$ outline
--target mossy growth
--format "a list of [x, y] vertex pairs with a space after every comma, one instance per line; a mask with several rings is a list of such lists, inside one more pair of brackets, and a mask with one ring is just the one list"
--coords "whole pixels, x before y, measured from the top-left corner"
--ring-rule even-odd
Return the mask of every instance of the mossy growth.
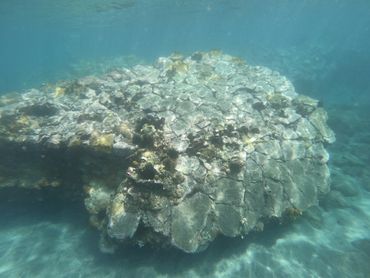
[[306, 96], [298, 96], [297, 98], [293, 100], [293, 106], [294, 106], [297, 113], [303, 116], [307, 116], [313, 112], [319, 105], [320, 104], [319, 101], [316, 100]]
[[133, 143], [141, 147], [146, 148], [153, 149], [155, 146], [156, 139], [158, 136], [156, 128], [152, 125], [148, 124], [144, 124], [140, 131], [135, 133], [133, 136]]
[[62, 97], [66, 95], [74, 95], [80, 97], [81, 93], [85, 91], [86, 87], [77, 80], [72, 80], [68, 81], [62, 81], [55, 84], [48, 83], [43, 86], [42, 90], [51, 94], [56, 98]]
[[213, 160], [219, 156], [219, 150], [213, 145], [209, 145], [205, 148], [200, 149], [198, 153], [196, 154], [200, 157], [208, 161], [212, 161]]
[[145, 163], [138, 168], [138, 173], [142, 179], [148, 180], [150, 179], [154, 179], [157, 173], [157, 171], [152, 163], [148, 162], [149, 163]]
[[159, 148], [154, 151], [151, 151], [147, 149], [139, 149], [136, 153], [130, 165], [130, 170], [131, 172], [130, 177], [135, 180], [154, 180], [158, 182], [171, 182], [178, 185], [180, 179], [177, 175], [176, 166], [177, 162], [178, 154], [173, 148], [169, 148], [163, 145], [162, 148]]
[[259, 101], [252, 104], [253, 109], [258, 110], [256, 111], [261, 111], [265, 109], [266, 107], [266, 105], [262, 102]]
[[[91, 145], [98, 150], [103, 151], [111, 151], [113, 146], [114, 140], [114, 134], [111, 133], [107, 134], [96, 132], [94, 132], [91, 136], [90, 141]], [[77, 143], [79, 142], [74, 142]]]
[[122, 134], [123, 137], [129, 140], [132, 140], [133, 136], [133, 131], [130, 127], [128, 123], [124, 122], [123, 122], [116, 127], [116, 131], [121, 134]]
[[9, 136], [16, 136], [14, 135], [20, 132], [27, 132], [27, 131], [38, 127], [38, 123], [25, 114], [15, 115], [6, 115], [5, 113], [1, 115], [0, 120], [0, 133]]
[[213, 160], [221, 157], [221, 153], [225, 146], [227, 147], [234, 147], [229, 144], [231, 143], [225, 143], [226, 138], [236, 138], [240, 137], [239, 131], [233, 125], [229, 124], [222, 128], [218, 128], [208, 134], [199, 134], [195, 135], [191, 134], [188, 135], [189, 142], [189, 146], [185, 152], [190, 156], [198, 156], [209, 161]]
[[[159, 194], [160, 191], [154, 189], [160, 187], [162, 191], [167, 191], [175, 190], [175, 185], [183, 182], [184, 178], [176, 169], [177, 161], [179, 154], [177, 150], [167, 144], [163, 137], [163, 133], [164, 119], [156, 117], [147, 114], [145, 117], [138, 120], [136, 124], [135, 130], [132, 141], [139, 147], [136, 152], [131, 158], [131, 162], [128, 168], [127, 175], [129, 182], [140, 191], [144, 190], [146, 193], [150, 192], [154, 194]], [[148, 190], [148, 186], [153, 188], [149, 189]]]
[[268, 98], [269, 103], [272, 108], [277, 109], [282, 109], [287, 107], [290, 106], [290, 100], [284, 96], [280, 93], [275, 93], [271, 95]]
[[189, 64], [185, 62], [182, 56], [171, 56], [171, 60], [173, 61], [166, 73], [166, 77], [169, 79], [173, 79], [176, 75], [181, 75], [186, 74], [189, 69]]
[[165, 122], [164, 118], [161, 118], [150, 115], [146, 115], [146, 116], [138, 120], [136, 124], [135, 131], [132, 137], [132, 142], [142, 148], [154, 149], [162, 145], [163, 137], [162, 133]]
[[236, 174], [240, 173], [243, 168], [244, 164], [240, 159], [234, 158], [229, 161], [229, 170], [230, 174]]
[[290, 222], [294, 221], [302, 215], [302, 211], [299, 209], [295, 207], [291, 207], [286, 209], [283, 214], [283, 222]]

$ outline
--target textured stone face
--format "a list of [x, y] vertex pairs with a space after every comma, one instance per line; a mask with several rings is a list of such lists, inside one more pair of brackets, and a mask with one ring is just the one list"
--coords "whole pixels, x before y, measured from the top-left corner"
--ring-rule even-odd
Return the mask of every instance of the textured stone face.
[[127, 242], [163, 246], [174, 246], [186, 252], [199, 252], [220, 234], [232, 237], [245, 235], [252, 230], [260, 230], [266, 220], [272, 218], [293, 217], [317, 202], [319, 196], [329, 190], [328, 154], [324, 148], [324, 143], [332, 143], [335, 139], [333, 132], [326, 125], [327, 116], [316, 100], [297, 94], [289, 80], [267, 68], [250, 66], [237, 58], [216, 52], [196, 53], [189, 57], [174, 56], [159, 58], [155, 66], [137, 66], [131, 69], [121, 69], [100, 77], [89, 77], [40, 90], [31, 90], [21, 95], [0, 98], [0, 122], [1, 154], [13, 162], [0, 164], [0, 186], [41, 187], [54, 186], [74, 190], [84, 187], [85, 205], [91, 216], [91, 221], [102, 233], [102, 244], [117, 245]]

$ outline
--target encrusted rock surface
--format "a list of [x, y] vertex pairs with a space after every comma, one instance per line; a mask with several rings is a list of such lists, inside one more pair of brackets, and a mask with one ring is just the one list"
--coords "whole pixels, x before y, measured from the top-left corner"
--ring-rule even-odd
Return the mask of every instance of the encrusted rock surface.
[[125, 243], [148, 244], [164, 247], [173, 246], [190, 253], [201, 251], [220, 234], [232, 237], [243, 236], [254, 230], [261, 230], [265, 222], [272, 218], [294, 217], [317, 202], [319, 195], [329, 191], [330, 174], [327, 165], [329, 156], [323, 145], [335, 141], [333, 132], [326, 126], [327, 114], [316, 100], [297, 94], [292, 85], [286, 78], [266, 68], [249, 66], [237, 58], [216, 52], [199, 53], [186, 58], [178, 55], [158, 59], [154, 66], [136, 66], [130, 69], [121, 69], [99, 77], [88, 77], [39, 90], [34, 89], [20, 95], [3, 96], [0, 100], [0, 153], [3, 158], [0, 165], [0, 188], [10, 186], [40, 188], [57, 187], [73, 193], [84, 187], [84, 204], [91, 216], [91, 223], [102, 232], [102, 250]]

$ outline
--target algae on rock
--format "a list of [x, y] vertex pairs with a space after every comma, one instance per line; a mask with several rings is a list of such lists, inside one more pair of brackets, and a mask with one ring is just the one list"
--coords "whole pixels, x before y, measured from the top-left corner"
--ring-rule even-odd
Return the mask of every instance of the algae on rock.
[[57, 186], [61, 191], [78, 192], [90, 216], [91, 223], [101, 232], [103, 249], [128, 243], [141, 245], [145, 244], [163, 247], [172, 246], [191, 253], [203, 250], [220, 234], [231, 237], [244, 236], [253, 230], [261, 230], [265, 222], [272, 219], [296, 218], [302, 211], [317, 203], [319, 196], [329, 191], [330, 176], [327, 164], [329, 156], [323, 145], [335, 141], [334, 133], [327, 127], [327, 114], [316, 100], [297, 94], [290, 81], [278, 73], [263, 67], [247, 65], [237, 58], [217, 52], [198, 52], [188, 57], [177, 55], [159, 58], [155, 65], [120, 69], [103, 76], [92, 76], [57, 85], [54, 92], [33, 89], [8, 101], [3, 96], [0, 105], [0, 177], [0, 187], [22, 187], [40, 189]]

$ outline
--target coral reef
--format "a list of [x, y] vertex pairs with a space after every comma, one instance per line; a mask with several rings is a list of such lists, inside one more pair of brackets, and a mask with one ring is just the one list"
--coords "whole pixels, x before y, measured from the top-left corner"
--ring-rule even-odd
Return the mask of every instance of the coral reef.
[[316, 100], [297, 94], [288, 79], [267, 68], [248, 65], [237, 58], [215, 51], [207, 53], [198, 52], [188, 57], [177, 55], [161, 58], [152, 66], [139, 65], [129, 69], [120, 69], [102, 76], [91, 76], [59, 84], [52, 90], [45, 91], [33, 89], [14, 97], [2, 98], [0, 104], [0, 153], [3, 159], [0, 163], [0, 188], [15, 186], [43, 190], [50, 187], [57, 188], [83, 200], [93, 226], [100, 230], [102, 250], [109, 250], [123, 244], [152, 245], [162, 247], [173, 246], [191, 254], [203, 250], [220, 234], [231, 237], [244, 236], [254, 230], [262, 230], [265, 222], [271, 219], [295, 219], [307, 208], [317, 203], [319, 196], [329, 191], [330, 174], [327, 165], [329, 157], [323, 144], [335, 142], [334, 133], [327, 127], [327, 114]]

